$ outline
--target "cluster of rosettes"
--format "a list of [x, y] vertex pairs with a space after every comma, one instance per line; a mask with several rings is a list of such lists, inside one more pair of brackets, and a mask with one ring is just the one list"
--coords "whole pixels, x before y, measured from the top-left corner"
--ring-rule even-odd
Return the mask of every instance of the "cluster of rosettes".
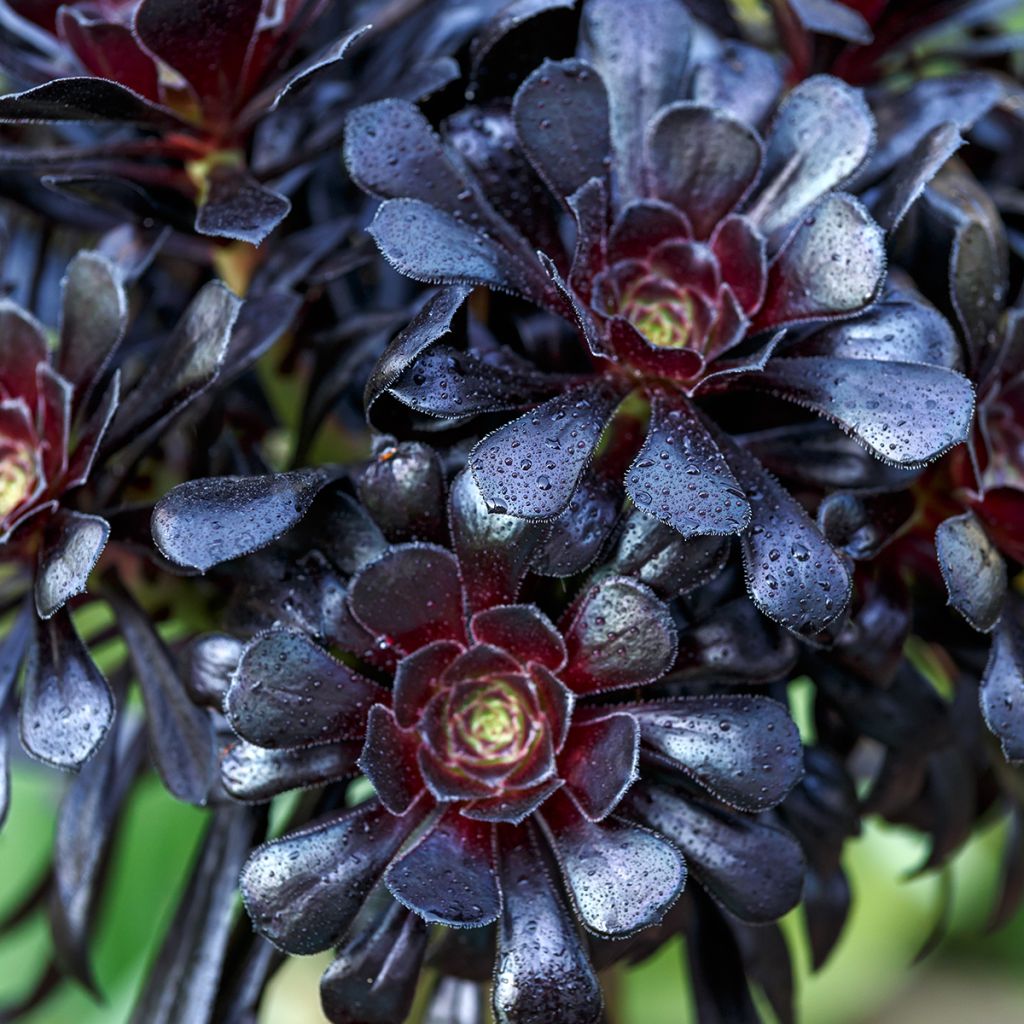
[[[800, 904], [814, 968], [835, 949], [852, 897], [841, 854], [868, 814], [927, 834], [929, 869], [946, 865], [985, 814], [1024, 820], [1024, 576], [1024, 341], [1021, 95], [999, 1], [774, 0], [760, 19], [749, 5], [686, 0], [432, 0], [334, 5], [321, 0], [0, 0], [0, 148], [0, 294], [0, 355], [0, 820], [9, 803], [7, 729], [16, 717], [26, 752], [74, 774], [59, 815], [52, 869], [11, 920], [48, 908], [56, 961], [12, 1020], [67, 973], [96, 990], [88, 953], [121, 806], [149, 764], [174, 798], [212, 808], [197, 863], [133, 1018], [146, 1024], [253, 1020], [280, 955], [336, 950], [320, 989], [331, 1024], [396, 1024], [418, 1014], [433, 1024], [592, 1024], [615, 1017], [601, 973], [682, 935], [699, 1021], [759, 1021], [758, 999], [793, 1020], [792, 964], [778, 919]], [[993, 922], [1007, 920], [1024, 898], [1014, 839]], [[799, 678], [810, 703], [795, 725], [789, 684]], [[231, 928], [238, 886], [249, 918]]]

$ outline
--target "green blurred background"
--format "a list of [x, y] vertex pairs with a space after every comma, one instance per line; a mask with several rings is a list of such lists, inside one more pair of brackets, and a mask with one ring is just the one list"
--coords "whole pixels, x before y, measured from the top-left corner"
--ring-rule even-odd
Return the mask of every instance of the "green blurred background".
[[[821, 972], [809, 977], [798, 911], [785, 922], [796, 957], [801, 1018], [804, 1024], [981, 1024], [1024, 1024], [1024, 914], [995, 936], [982, 933], [999, 877], [999, 855], [1005, 838], [1001, 824], [981, 832], [950, 866], [947, 882], [954, 892], [950, 935], [923, 965], [911, 963], [935, 924], [943, 882], [935, 876], [908, 878], [925, 857], [924, 843], [900, 829], [870, 824], [862, 837], [848, 845], [847, 860], [856, 900], [837, 952]], [[95, 949], [96, 975], [107, 1001], [98, 1005], [83, 991], [70, 986], [45, 1008], [23, 1018], [27, 1024], [121, 1024], [127, 1020], [144, 971], [168, 922], [202, 828], [204, 813], [173, 801], [150, 779], [134, 794], [115, 847], [108, 903], [102, 907]], [[12, 815], [0, 836], [0, 913], [10, 908], [37, 879], [46, 859], [63, 782], [55, 772], [23, 762], [14, 766]], [[614, 1024], [684, 1024], [693, 1019], [683, 984], [680, 950], [674, 943], [621, 977], [621, 1007]], [[292, 960], [271, 984], [261, 1018], [264, 1024], [320, 1024], [316, 981], [326, 962], [322, 956]], [[0, 938], [0, 1003], [27, 992], [46, 966], [49, 947], [45, 922], [37, 917]]]

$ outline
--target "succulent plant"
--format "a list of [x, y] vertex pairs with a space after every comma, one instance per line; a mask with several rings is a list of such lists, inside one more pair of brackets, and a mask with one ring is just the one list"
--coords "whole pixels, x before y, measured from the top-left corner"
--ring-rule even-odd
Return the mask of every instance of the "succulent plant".
[[1017, 23], [1004, 0], [796, 0], [727, 4], [701, 0], [364, 0], [347, 6], [315, 0], [0, 0], [0, 223], [0, 821], [19, 792], [22, 753], [64, 769], [52, 845], [31, 886], [0, 918], [0, 936], [34, 915], [48, 918], [50, 958], [0, 1020], [22, 1020], [70, 979], [98, 995], [108, 980], [94, 938], [126, 869], [120, 822], [144, 779], [205, 821], [193, 864], [132, 1010], [131, 1024], [251, 1024], [267, 1015], [286, 956], [333, 949], [319, 992], [333, 1024], [624, 1024], [617, 983], [629, 966], [674, 942], [700, 1024], [797, 1019], [805, 957], [792, 957], [789, 911], [799, 906], [813, 970], [833, 956], [858, 890], [845, 869], [847, 842], [877, 818], [923, 839], [922, 871], [944, 871], [983, 825], [1007, 823], [989, 924], [1006, 923], [1021, 906], [1024, 736], [1024, 319], [1024, 137]]

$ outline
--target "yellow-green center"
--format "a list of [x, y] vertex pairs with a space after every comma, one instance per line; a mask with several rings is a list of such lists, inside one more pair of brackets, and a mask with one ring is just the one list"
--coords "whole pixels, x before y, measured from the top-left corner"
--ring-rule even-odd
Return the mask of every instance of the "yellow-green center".
[[4, 519], [21, 506], [32, 495], [38, 480], [32, 450], [25, 444], [7, 444], [1, 449], [0, 460], [0, 519]]
[[520, 696], [514, 688], [500, 682], [491, 682], [480, 686], [465, 697], [454, 713], [455, 735], [464, 755], [469, 755], [472, 759], [492, 763], [515, 759], [523, 749], [529, 737], [529, 718]]

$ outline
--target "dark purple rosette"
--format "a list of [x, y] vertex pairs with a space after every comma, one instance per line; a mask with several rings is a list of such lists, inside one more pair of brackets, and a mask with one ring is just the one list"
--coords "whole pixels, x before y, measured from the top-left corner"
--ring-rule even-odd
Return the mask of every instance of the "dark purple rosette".
[[[418, 412], [456, 424], [483, 413], [514, 417], [479, 441], [468, 461], [489, 508], [529, 520], [552, 520], [586, 499], [600, 466], [618, 462], [624, 491], [639, 509], [688, 537], [739, 535], [753, 598], [762, 610], [798, 633], [815, 635], [845, 611], [851, 587], [847, 568], [789, 495], [723, 428], [733, 422], [758, 430], [779, 423], [778, 398], [801, 408], [792, 420], [805, 434], [806, 409], [837, 426], [885, 465], [919, 468], [966, 438], [973, 408], [972, 384], [958, 372], [951, 328], [901, 274], [886, 280], [886, 234], [863, 203], [843, 187], [870, 183], [875, 120], [860, 92], [830, 75], [807, 79], [781, 98], [771, 59], [755, 50], [689, 58], [690, 16], [673, 0], [648, 0], [629, 11], [615, 3], [593, 0], [583, 6], [578, 58], [546, 63], [522, 82], [508, 105], [466, 111], [449, 118], [439, 135], [414, 105], [390, 99], [358, 109], [350, 117], [345, 149], [350, 173], [366, 190], [384, 199], [369, 230], [396, 269], [419, 280], [450, 285], [390, 347], [367, 389], [369, 411], [385, 392]], [[532, 365], [488, 351], [458, 351], [444, 342], [454, 311], [472, 284], [513, 292], [570, 321], [586, 341], [586, 370], [551, 373], [540, 355]], [[887, 227], [897, 225], [935, 166], [912, 163], [872, 192]], [[560, 225], [576, 235], [570, 246], [560, 243]]]
[[[602, 996], [578, 923], [593, 937], [622, 938], [657, 924], [678, 898], [689, 870], [732, 914], [753, 922], [774, 920], [797, 901], [804, 862], [796, 840], [762, 815], [784, 798], [804, 770], [800, 740], [784, 706], [766, 697], [735, 694], [644, 697], [679, 662], [678, 629], [667, 604], [635, 576], [595, 569], [570, 600], [553, 580], [542, 605], [528, 597], [545, 581], [529, 572], [551, 529], [488, 510], [468, 470], [454, 477], [445, 512], [437, 457], [420, 444], [383, 449], [359, 483], [363, 505], [325, 491], [313, 512], [305, 541], [333, 553], [328, 563], [303, 555], [301, 576], [289, 569], [280, 594], [256, 572], [244, 586], [250, 623], [272, 622], [243, 646], [213, 636], [199, 648], [198, 670], [224, 698], [225, 715], [238, 736], [222, 752], [223, 786], [239, 800], [263, 800], [295, 787], [321, 785], [362, 773], [375, 793], [256, 850], [242, 874], [242, 896], [258, 930], [287, 952], [308, 953], [337, 945], [341, 956], [323, 977], [323, 1003], [333, 1021], [399, 1019], [409, 1004], [427, 938], [420, 921], [453, 929], [481, 929], [495, 962], [494, 1011], [504, 1021], [595, 1021]], [[253, 481], [210, 481], [205, 494], [188, 484], [161, 501], [154, 519], [157, 539], [177, 560], [196, 562], [206, 522], [255, 492]], [[396, 990], [371, 992], [363, 978], [381, 971], [397, 942], [406, 961]], [[218, 649], [228, 656], [230, 676], [210, 669]], [[326, 522], [338, 532], [320, 540]]]

